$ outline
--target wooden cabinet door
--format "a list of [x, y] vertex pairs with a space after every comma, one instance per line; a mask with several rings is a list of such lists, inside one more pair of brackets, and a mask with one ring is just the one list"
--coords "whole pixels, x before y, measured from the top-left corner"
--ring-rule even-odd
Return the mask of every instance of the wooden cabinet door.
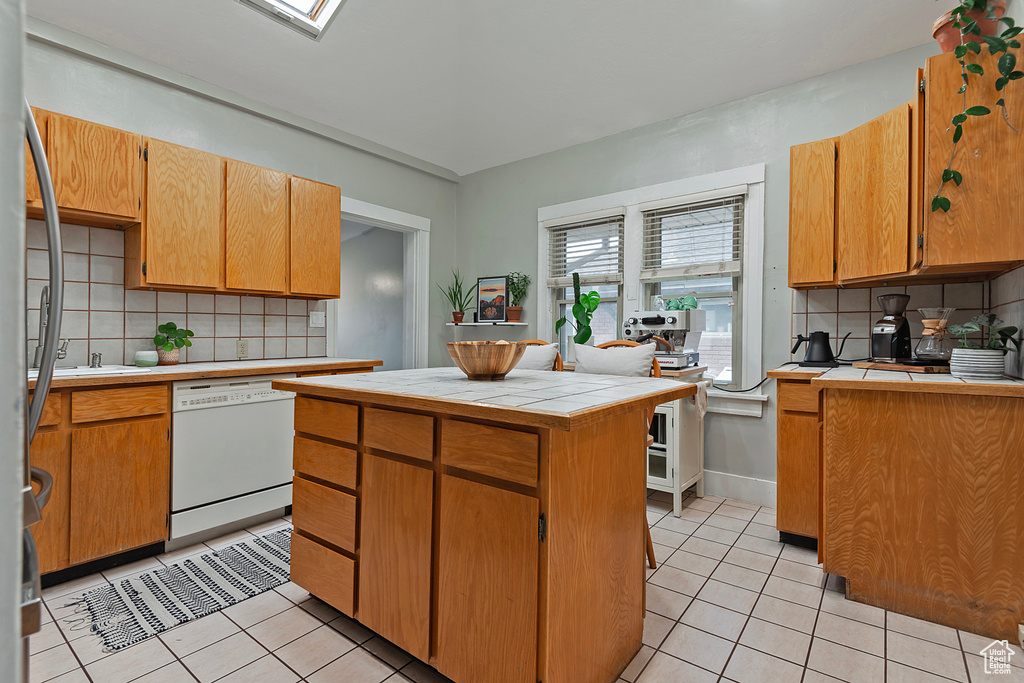
[[363, 624], [423, 661], [429, 658], [433, 480], [433, 471], [419, 467], [371, 455], [363, 454], [362, 473], [360, 567], [358, 617]]
[[[957, 93], [962, 83], [960, 66], [951, 52], [927, 60], [925, 104], [926, 133], [924, 207], [925, 235], [925, 266], [996, 263], [1024, 259], [1024, 232], [1021, 228], [1021, 217], [1024, 213], [1024, 134], [1011, 129], [994, 103], [997, 98], [994, 82], [999, 76], [996, 59], [984, 49], [980, 55], [970, 55], [967, 61], [981, 64], [985, 72], [983, 76], [971, 74], [966, 107], [982, 105], [993, 110], [988, 116], [970, 117], [964, 125], [963, 136], [952, 158], [952, 168], [962, 174], [964, 182], [958, 187], [950, 181], [942, 187], [942, 194], [951, 201], [949, 212], [930, 211], [931, 199], [938, 190], [942, 175], [953, 149], [951, 119], [962, 111], [963, 95]], [[1004, 93], [1010, 124], [1024, 130], [1024, 94], [1018, 82], [1011, 81]], [[1024, 59], [1024, 49], [1013, 50], [1019, 63]]]
[[233, 160], [226, 160], [225, 242], [226, 288], [252, 291], [285, 292], [287, 288], [288, 251], [288, 177], [285, 173]]
[[71, 435], [70, 562], [76, 564], [165, 540], [168, 536], [169, 497], [170, 481], [169, 418], [155, 419], [74, 428]]
[[290, 290], [292, 294], [325, 298], [340, 298], [341, 240], [341, 190], [337, 187], [297, 177], [291, 177], [290, 278]]
[[[41, 196], [34, 161], [27, 139], [25, 143], [26, 157], [25, 171], [26, 197], [26, 203], [41, 203]], [[32, 108], [33, 113], [43, 146], [45, 151], [47, 145], [48, 117], [45, 111]]]
[[[56, 430], [37, 432], [30, 448], [30, 457], [32, 465], [48, 472], [53, 478], [53, 484], [47, 505], [42, 511], [42, 520], [30, 527], [39, 552], [40, 570], [43, 574], [65, 568], [69, 565], [69, 523], [70, 463], [68, 454], [64, 448], [64, 434]], [[33, 483], [33, 493], [39, 494], [39, 487]]]
[[789, 287], [833, 284], [835, 277], [835, 220], [836, 146], [834, 138], [791, 147], [789, 247]]
[[778, 436], [777, 469], [778, 503], [777, 508], [777, 528], [781, 531], [812, 538], [818, 538], [819, 494], [819, 473], [818, 462], [819, 422], [817, 413], [790, 412], [779, 409], [777, 421]]
[[213, 288], [221, 285], [224, 254], [223, 232], [224, 190], [223, 160], [216, 155], [156, 140], [147, 140], [145, 248], [145, 279], [148, 284]]
[[138, 220], [141, 210], [141, 135], [58, 114], [51, 114], [49, 118], [47, 152], [59, 208], [125, 218], [128, 222]]
[[534, 498], [442, 474], [440, 500], [437, 670], [455, 681], [533, 683], [537, 682], [538, 538], [538, 501]]
[[838, 280], [843, 281], [906, 273], [908, 265], [910, 220], [910, 172], [911, 106], [907, 103], [845, 134], [840, 138], [837, 188], [838, 198], [837, 246]]

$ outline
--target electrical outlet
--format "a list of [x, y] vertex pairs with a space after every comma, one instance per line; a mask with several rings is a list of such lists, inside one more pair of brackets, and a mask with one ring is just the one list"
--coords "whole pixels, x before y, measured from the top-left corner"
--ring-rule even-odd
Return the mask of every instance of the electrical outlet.
[[236, 357], [240, 359], [249, 358], [249, 341], [246, 339], [240, 339], [236, 341]]
[[311, 311], [309, 314], [309, 328], [322, 328], [326, 327], [326, 312], [322, 311]]

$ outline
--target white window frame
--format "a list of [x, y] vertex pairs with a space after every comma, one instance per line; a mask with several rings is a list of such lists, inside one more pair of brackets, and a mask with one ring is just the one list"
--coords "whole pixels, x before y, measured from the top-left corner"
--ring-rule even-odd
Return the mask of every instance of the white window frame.
[[[765, 167], [764, 163], [538, 208], [538, 274], [546, 274], [548, 267], [548, 227], [624, 211], [624, 267], [621, 302], [623, 314], [643, 308], [644, 289], [641, 282], [643, 227], [642, 211], [656, 206], [691, 203], [745, 193], [743, 261], [740, 288], [741, 379], [745, 385], [754, 385], [762, 376], [763, 358], [762, 339]], [[709, 412], [761, 417], [764, 402], [769, 400], [762, 387], [740, 394], [710, 389]], [[548, 288], [536, 287], [533, 293], [534, 308], [537, 312], [537, 329], [540, 334], [551, 335], [554, 323], [553, 299]]]
[[319, 41], [345, 0], [325, 0], [316, 6], [312, 15], [307, 15], [283, 2], [278, 2], [274, 0], [236, 0], [240, 3], [251, 8], [315, 41]]

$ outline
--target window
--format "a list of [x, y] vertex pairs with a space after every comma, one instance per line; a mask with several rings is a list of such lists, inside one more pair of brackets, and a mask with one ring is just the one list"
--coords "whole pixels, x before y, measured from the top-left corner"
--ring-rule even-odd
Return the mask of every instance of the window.
[[345, 0], [237, 0], [243, 4], [315, 40], [319, 40], [333, 17]]

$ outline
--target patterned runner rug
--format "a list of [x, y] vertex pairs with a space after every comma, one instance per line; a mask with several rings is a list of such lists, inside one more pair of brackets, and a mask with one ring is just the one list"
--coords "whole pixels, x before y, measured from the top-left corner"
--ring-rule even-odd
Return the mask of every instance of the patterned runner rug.
[[290, 546], [291, 528], [286, 528], [177, 563], [97, 588], [87, 593], [77, 603], [83, 611], [87, 608], [92, 622], [91, 629], [102, 637], [105, 649], [112, 651], [120, 650], [177, 626], [215, 612], [286, 583], [290, 576]]

